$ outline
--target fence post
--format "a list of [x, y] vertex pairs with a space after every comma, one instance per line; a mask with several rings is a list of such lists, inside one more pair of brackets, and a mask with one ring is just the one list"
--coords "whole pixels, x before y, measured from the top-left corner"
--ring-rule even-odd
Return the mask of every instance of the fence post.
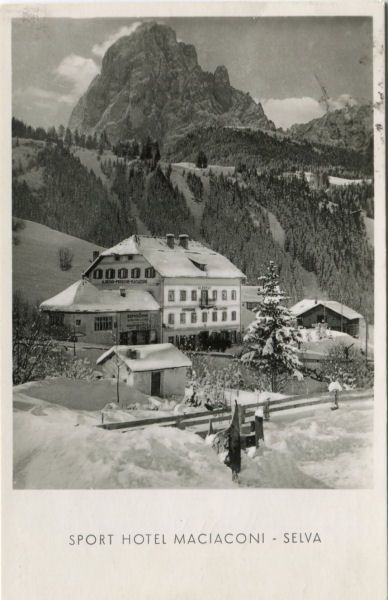
[[176, 425], [178, 429], [183, 430], [185, 429], [185, 423], [182, 418], [178, 418], [176, 422]]
[[264, 403], [263, 408], [263, 415], [265, 420], [270, 420], [270, 401], [269, 399]]
[[245, 407], [241, 405], [239, 407], [239, 420], [240, 426], [244, 424], [245, 422]]
[[229, 447], [229, 451], [227, 457], [225, 461], [227, 465], [231, 468], [232, 472], [232, 478], [234, 481], [237, 480], [238, 474], [241, 469], [241, 448], [240, 431], [239, 410], [239, 406], [236, 400], [235, 402], [234, 412], [231, 423], [229, 428], [228, 443]]
[[264, 436], [263, 415], [259, 408], [255, 414], [255, 444], [257, 449], [259, 446], [259, 441], [260, 439], [264, 441]]
[[208, 434], [207, 434], [208, 436], [213, 434], [214, 433], [213, 426], [213, 421], [214, 420], [210, 419], [209, 420]]

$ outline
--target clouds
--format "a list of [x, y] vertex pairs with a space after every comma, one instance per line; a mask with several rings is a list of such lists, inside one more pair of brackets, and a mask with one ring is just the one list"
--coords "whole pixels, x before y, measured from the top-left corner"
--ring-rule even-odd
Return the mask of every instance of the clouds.
[[99, 68], [93, 59], [83, 57], [75, 54], [72, 54], [65, 57], [56, 68], [53, 73], [68, 86], [70, 85], [70, 89], [66, 95], [62, 95], [62, 101], [72, 103], [76, 101], [86, 90], [92, 80], [99, 72]]
[[[262, 101], [262, 105], [266, 114], [269, 119], [273, 120], [276, 126], [285, 129], [296, 123], [305, 123], [313, 119], [323, 116], [326, 112], [326, 106], [314, 98], [307, 96], [302, 97], [293, 97], [282, 99], [269, 99]], [[358, 104], [356, 100], [349, 94], [341, 94], [338, 98], [334, 99], [330, 98], [328, 101], [330, 111], [341, 109], [347, 106], [354, 106]]]
[[293, 97], [294, 98], [276, 99], [269, 99], [262, 102], [263, 107], [266, 114], [269, 119], [273, 120], [276, 126], [286, 129], [295, 123], [304, 123], [321, 116], [326, 112], [318, 101], [311, 97], [303, 97], [299, 98]]
[[96, 44], [92, 47], [92, 51], [96, 56], [103, 57], [108, 48], [120, 38], [124, 36], [128, 36], [132, 34], [141, 24], [141, 22], [135, 22], [128, 26], [124, 26], [120, 28], [111, 34], [100, 44]]

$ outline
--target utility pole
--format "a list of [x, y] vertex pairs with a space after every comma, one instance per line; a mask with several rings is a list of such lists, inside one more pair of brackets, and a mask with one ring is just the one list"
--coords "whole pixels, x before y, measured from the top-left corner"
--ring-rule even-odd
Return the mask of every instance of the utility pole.
[[368, 359], [368, 320], [366, 316], [365, 319], [365, 349], [366, 363]]

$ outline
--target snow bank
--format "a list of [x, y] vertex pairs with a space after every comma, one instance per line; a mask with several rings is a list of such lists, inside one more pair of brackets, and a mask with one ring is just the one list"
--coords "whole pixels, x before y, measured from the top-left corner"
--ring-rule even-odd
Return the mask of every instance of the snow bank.
[[[191, 431], [153, 426], [146, 429], [125, 433], [100, 429], [95, 427], [101, 420], [101, 411], [75, 410], [26, 395], [35, 389], [33, 383], [18, 387], [14, 397], [14, 488], [40, 489], [131, 488], [228, 488], [237, 486], [231, 482], [231, 471], [221, 462], [210, 445], [211, 436], [205, 441]], [[311, 408], [302, 408], [273, 415], [270, 421], [264, 423], [265, 442], [258, 450], [243, 454], [239, 485], [246, 487], [287, 488], [367, 488], [372, 486], [373, 406], [371, 401], [340, 403], [340, 409], [332, 412], [329, 405]], [[107, 406], [104, 410], [105, 421], [125, 421], [156, 415], [151, 410], [126, 411]], [[240, 401], [250, 402], [252, 393], [244, 392], [240, 394]], [[266, 393], [259, 396], [261, 401], [266, 396], [276, 396]], [[164, 416], [160, 410], [157, 416]]]
[[225, 398], [229, 405], [232, 401], [237, 400], [238, 404], [242, 405], [251, 404], [284, 398], [285, 396], [284, 394], [272, 392], [262, 391], [255, 390], [254, 392], [250, 391], [230, 389], [225, 391]]
[[169, 428], [154, 427], [124, 434], [95, 428], [87, 425], [72, 426], [69, 422], [51, 422], [40, 416], [19, 410], [14, 416], [14, 487], [33, 489], [68, 489], [155, 488], [177, 488], [181, 487], [210, 488], [222, 488], [235, 487], [231, 480], [230, 470], [220, 462], [214, 451], [196, 434]]
[[[79, 410], [102, 410], [108, 403], [117, 402], [117, 379], [103, 379], [95, 381], [74, 380], [66, 378], [57, 377], [59, 378], [48, 378], [42, 381], [32, 382], [13, 387], [15, 393], [21, 392], [33, 398], [51, 401], [68, 408]], [[121, 404], [126, 405], [140, 404], [145, 406], [149, 404], [149, 397], [121, 382], [120, 381], [119, 390]]]
[[329, 406], [322, 407], [307, 416], [302, 414], [298, 419], [293, 412], [264, 424], [265, 444], [260, 447], [253, 460], [245, 455], [240, 480], [242, 485], [251, 486], [281, 488], [322, 488], [326, 487], [358, 489], [372, 487], [373, 413], [371, 402], [359, 403], [355, 404], [342, 404], [338, 411], [331, 411]]

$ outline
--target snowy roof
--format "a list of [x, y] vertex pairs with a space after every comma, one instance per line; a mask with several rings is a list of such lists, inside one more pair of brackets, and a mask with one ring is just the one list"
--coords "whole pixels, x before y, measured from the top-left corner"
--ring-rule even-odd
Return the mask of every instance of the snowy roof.
[[245, 278], [244, 274], [224, 256], [205, 246], [200, 242], [188, 239], [187, 250], [179, 244], [179, 239], [175, 239], [173, 248], [168, 247], [166, 237], [157, 237], [133, 235], [115, 246], [102, 252], [85, 272], [85, 276], [99, 263], [102, 257], [116, 255], [142, 255], [162, 277], [196, 277], [205, 278], [209, 277], [224, 278]]
[[[134, 372], [166, 369], [184, 367], [190, 367], [192, 363], [190, 359], [172, 344], [167, 343], [161, 344], [139, 345], [134, 346], [120, 345], [114, 346], [99, 357], [95, 364], [101, 364], [111, 357], [115, 354]], [[130, 357], [133, 352], [136, 352], [136, 358]]]
[[127, 289], [125, 297], [121, 296], [119, 289], [113, 290], [103, 290], [101, 291], [86, 279], [82, 279], [73, 284], [55, 296], [43, 302], [40, 306], [41, 310], [50, 311], [73, 312], [109, 312], [132, 311], [152, 311], [159, 310], [160, 306], [148, 291]]
[[354, 319], [362, 319], [363, 316], [344, 304], [336, 301], [322, 300], [309, 299], [305, 299], [300, 301], [291, 308], [291, 312], [297, 316], [301, 315], [307, 312], [317, 306], [323, 306], [341, 315], [342, 314], [346, 318], [351, 320]]
[[262, 289], [258, 286], [254, 286], [244, 285], [241, 288], [242, 303], [243, 302], [258, 302], [262, 297], [262, 295], [259, 295], [259, 290]]

